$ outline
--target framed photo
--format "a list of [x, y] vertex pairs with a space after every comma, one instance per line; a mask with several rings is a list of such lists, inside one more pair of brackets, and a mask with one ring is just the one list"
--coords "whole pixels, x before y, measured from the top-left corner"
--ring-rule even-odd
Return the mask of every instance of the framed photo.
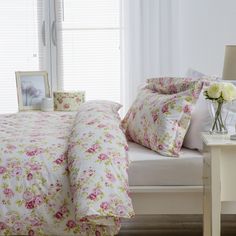
[[17, 87], [18, 103], [19, 111], [34, 110], [40, 110], [42, 98], [49, 97], [50, 97], [50, 90], [49, 86], [48, 75], [46, 71], [25, 71], [23, 72], [19, 71], [15, 73], [16, 75], [16, 83]]

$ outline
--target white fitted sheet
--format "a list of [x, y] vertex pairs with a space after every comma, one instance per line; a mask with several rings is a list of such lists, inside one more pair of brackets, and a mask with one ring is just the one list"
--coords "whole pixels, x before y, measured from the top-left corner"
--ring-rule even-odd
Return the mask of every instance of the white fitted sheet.
[[190, 185], [193, 186], [202, 185], [202, 178], [203, 158], [201, 153], [197, 151], [184, 148], [182, 148], [180, 155], [178, 158], [162, 156], [155, 152], [140, 145], [135, 143], [129, 142], [129, 158], [131, 162], [128, 172], [129, 176], [129, 185], [132, 186], [180, 186], [178, 185], [186, 186]]

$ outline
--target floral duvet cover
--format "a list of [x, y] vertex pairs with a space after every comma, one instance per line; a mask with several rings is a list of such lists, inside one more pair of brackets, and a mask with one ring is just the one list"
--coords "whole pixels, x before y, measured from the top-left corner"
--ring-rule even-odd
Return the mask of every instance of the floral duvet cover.
[[[82, 118], [74, 113], [53, 112], [49, 113], [37, 112], [27, 112], [0, 116], [0, 235], [67, 235], [115, 235], [119, 230], [119, 217], [130, 217], [133, 213], [131, 201], [127, 193], [127, 175], [124, 171], [127, 166], [127, 158], [123, 155], [126, 148], [125, 139], [115, 138], [117, 130], [112, 128], [112, 123], [102, 115], [96, 118], [96, 122], [92, 124], [89, 120], [94, 120], [90, 113], [90, 117]], [[110, 141], [110, 146], [102, 145]], [[84, 127], [91, 127], [86, 131]], [[78, 119], [84, 119], [85, 123]]]

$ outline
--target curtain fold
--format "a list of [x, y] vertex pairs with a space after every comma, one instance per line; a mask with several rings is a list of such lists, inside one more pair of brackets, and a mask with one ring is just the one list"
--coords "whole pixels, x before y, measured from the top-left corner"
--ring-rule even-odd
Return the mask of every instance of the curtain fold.
[[138, 87], [145, 82], [146, 79], [152, 77], [168, 75], [172, 75], [177, 72], [172, 69], [175, 64], [172, 60], [178, 60], [175, 45], [178, 39], [176, 27], [177, 27], [176, 17], [178, 12], [178, 0], [172, 1], [174, 0], [121, 0], [121, 73], [122, 77], [121, 82], [121, 100], [124, 107], [123, 111], [126, 112], [132, 103], [136, 96]]

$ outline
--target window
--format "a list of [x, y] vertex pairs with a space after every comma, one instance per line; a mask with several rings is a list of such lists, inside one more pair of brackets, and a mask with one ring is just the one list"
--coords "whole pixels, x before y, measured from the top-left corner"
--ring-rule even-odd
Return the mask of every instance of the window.
[[57, 22], [57, 35], [58, 41], [57, 48], [58, 62], [57, 60], [58, 74], [58, 78], [65, 90], [86, 90], [86, 99], [107, 99], [115, 101], [120, 101], [120, 52], [119, 48], [120, 40], [119, 0], [60, 0], [56, 6]]
[[0, 2], [0, 113], [8, 113], [17, 111], [17, 99], [15, 77], [15, 71], [47, 70], [53, 90], [61, 89], [70, 90], [86, 90], [86, 100], [97, 99], [107, 99], [115, 101], [120, 101], [120, 49], [119, 51], [120, 37], [119, 0], [57, 0], [53, 1], [43, 0], [9, 0]]
[[43, 52], [40, 39], [42, 8], [42, 1], [38, 0], [9, 0], [5, 1], [1, 1], [0, 6], [0, 79], [0, 113], [8, 113], [17, 111], [17, 97], [16, 92], [15, 71], [34, 70], [38, 70], [43, 69]]

